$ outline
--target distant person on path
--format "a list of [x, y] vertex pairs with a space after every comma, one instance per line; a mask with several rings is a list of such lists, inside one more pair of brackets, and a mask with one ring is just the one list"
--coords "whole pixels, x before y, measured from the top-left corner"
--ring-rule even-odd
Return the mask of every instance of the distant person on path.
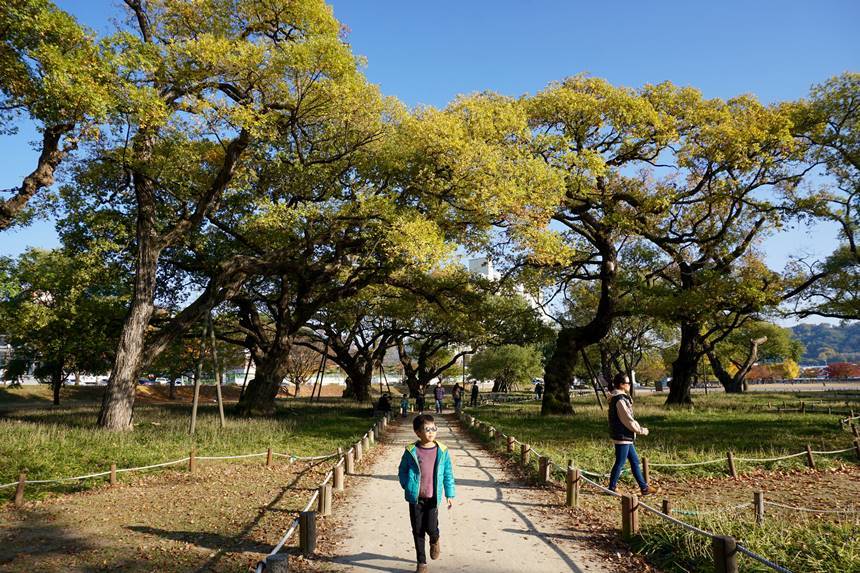
[[425, 389], [423, 386], [419, 386], [418, 390], [418, 394], [416, 400], [416, 408], [419, 413], [423, 413], [425, 408], [425, 398], [424, 393]]
[[540, 381], [535, 384], [535, 392], [537, 400], [541, 400], [543, 391], [543, 385]]
[[444, 389], [440, 381], [436, 386], [434, 391], [435, 403], [435, 413], [442, 413], [443, 409], [443, 401], [445, 393]]
[[632, 400], [628, 394], [630, 387], [630, 382], [626, 374], [620, 373], [613, 378], [613, 388], [609, 406], [609, 426], [615, 449], [615, 462], [610, 474], [609, 490], [615, 491], [624, 465], [629, 460], [633, 475], [641, 490], [642, 496], [658, 493], [655, 489], [648, 486], [640, 470], [640, 462], [634, 445], [634, 441], [637, 434], [645, 436], [649, 433], [648, 428], [642, 427], [635, 419], [633, 413]]
[[459, 412], [461, 408], [462, 398], [462, 389], [458, 383], [456, 383], [452, 390], [452, 397], [453, 399], [455, 412]]
[[406, 417], [408, 413], [409, 407], [409, 402], [408, 398], [406, 394], [402, 394], [401, 403], [400, 401], [401, 416]]
[[380, 398], [377, 405], [376, 409], [382, 412], [386, 413], [390, 413], [392, 408], [391, 403], [390, 396], [388, 393], [384, 393]]
[[410, 521], [415, 544], [417, 564], [416, 573], [428, 572], [425, 550], [425, 533], [430, 539], [430, 558], [437, 559], [440, 555], [440, 535], [438, 523], [438, 507], [442, 499], [443, 489], [448, 509], [452, 510], [455, 493], [455, 482], [450, 454], [447, 447], [435, 440], [437, 429], [433, 416], [428, 414], [421, 414], [413, 419], [413, 428], [418, 438], [417, 442], [407, 445], [399, 466], [398, 477], [409, 506]]
[[470, 406], [476, 407], [478, 398], [479, 390], [477, 382], [474, 382], [471, 391]]

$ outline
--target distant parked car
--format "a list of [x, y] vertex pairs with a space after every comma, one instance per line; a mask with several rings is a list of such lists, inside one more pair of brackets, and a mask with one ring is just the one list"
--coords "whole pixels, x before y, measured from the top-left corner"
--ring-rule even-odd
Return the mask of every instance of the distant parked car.
[[160, 377], [155, 379], [155, 384], [162, 385], [169, 385], [170, 382], [168, 378], [162, 377]]

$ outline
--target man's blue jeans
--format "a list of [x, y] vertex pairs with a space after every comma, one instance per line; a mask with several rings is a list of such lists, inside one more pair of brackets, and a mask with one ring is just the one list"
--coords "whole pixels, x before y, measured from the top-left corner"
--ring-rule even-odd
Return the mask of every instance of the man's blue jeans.
[[615, 444], [615, 462], [611, 471], [610, 478], [609, 489], [615, 490], [625, 463], [629, 460], [634, 478], [639, 485], [640, 489], [645, 490], [647, 485], [640, 471], [640, 461], [633, 444]]
[[443, 401], [439, 399], [436, 399], [435, 402], [436, 409], [436, 413], [441, 413], [443, 410]]

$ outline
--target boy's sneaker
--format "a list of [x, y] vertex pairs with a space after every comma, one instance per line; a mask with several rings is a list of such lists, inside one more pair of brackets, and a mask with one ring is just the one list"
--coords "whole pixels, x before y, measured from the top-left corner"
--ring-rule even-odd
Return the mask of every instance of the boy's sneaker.
[[417, 563], [416, 573], [426, 573], [428, 572], [428, 568], [427, 564], [419, 563], [418, 565]]
[[662, 490], [659, 486], [655, 487], [649, 486], [642, 490], [641, 491], [641, 495], [642, 497], [646, 496], [659, 494]]
[[430, 555], [431, 559], [438, 559], [440, 555], [441, 548], [440, 547], [440, 539], [436, 539], [435, 543], [431, 541], [430, 546]]

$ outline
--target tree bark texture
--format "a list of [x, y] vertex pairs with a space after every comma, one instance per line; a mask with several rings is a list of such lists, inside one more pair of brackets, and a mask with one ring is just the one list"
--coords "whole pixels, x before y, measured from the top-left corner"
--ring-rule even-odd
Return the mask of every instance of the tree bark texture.
[[697, 349], [697, 342], [700, 332], [700, 327], [698, 323], [688, 322], [681, 322], [681, 335], [678, 358], [672, 363], [672, 376], [669, 394], [666, 401], [666, 405], [692, 405], [691, 388], [694, 381], [699, 360], [701, 355]]

